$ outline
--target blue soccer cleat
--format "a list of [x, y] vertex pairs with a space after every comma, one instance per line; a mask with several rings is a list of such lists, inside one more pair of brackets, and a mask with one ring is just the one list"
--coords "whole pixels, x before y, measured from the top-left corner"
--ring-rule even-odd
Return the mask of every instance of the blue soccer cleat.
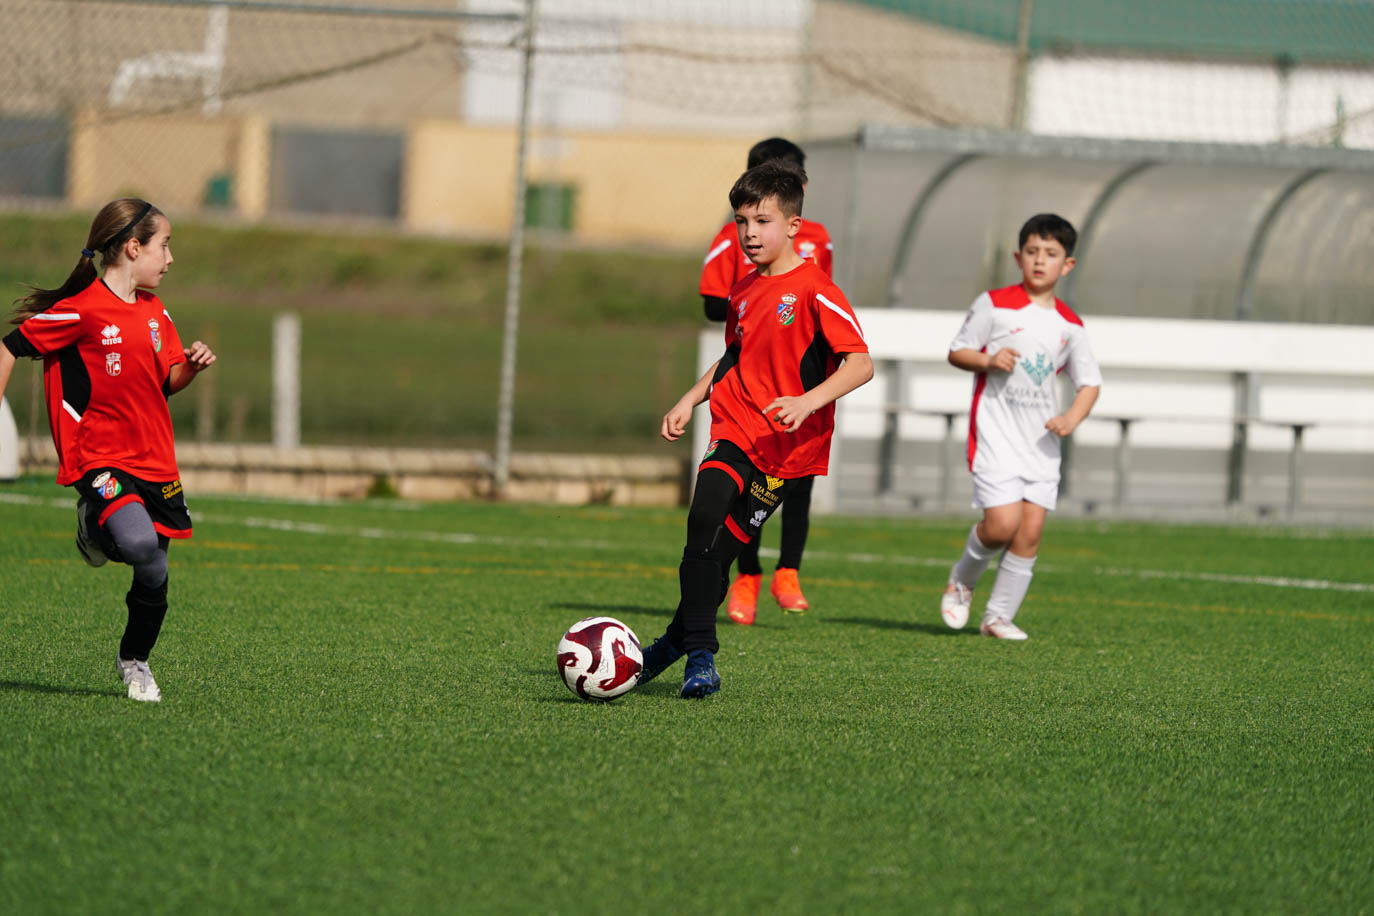
[[720, 690], [721, 679], [715, 668], [713, 655], [709, 650], [692, 650], [688, 655], [681, 697], [685, 699], [701, 699]]
[[642, 685], [652, 680], [683, 656], [684, 652], [672, 645], [667, 636], [659, 636], [651, 645], [642, 650], [643, 664], [638, 678], [637, 685]]

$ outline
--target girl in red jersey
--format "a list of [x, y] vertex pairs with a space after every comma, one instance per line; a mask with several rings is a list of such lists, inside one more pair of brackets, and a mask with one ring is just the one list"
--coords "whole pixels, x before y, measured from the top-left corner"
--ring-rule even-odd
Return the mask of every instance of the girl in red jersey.
[[[151, 202], [129, 198], [110, 202], [96, 215], [78, 263], [62, 286], [52, 290], [36, 289], [17, 302], [12, 322], [17, 325], [0, 346], [0, 396], [6, 387], [17, 357], [42, 357], [50, 426], [59, 459], [58, 482], [78, 491], [76, 545], [88, 564], [96, 568], [111, 559], [133, 566], [133, 582], [125, 598], [129, 618], [117, 653], [117, 670], [132, 699], [158, 702], [162, 696], [147, 663], [167, 610], [167, 550], [171, 538], [190, 538], [192, 526], [179, 479], [167, 399], [215, 362], [216, 356], [200, 340], [185, 349], [169, 315], [153, 292], [171, 265], [170, 222]], [[94, 261], [98, 254], [104, 274], [98, 277]]]

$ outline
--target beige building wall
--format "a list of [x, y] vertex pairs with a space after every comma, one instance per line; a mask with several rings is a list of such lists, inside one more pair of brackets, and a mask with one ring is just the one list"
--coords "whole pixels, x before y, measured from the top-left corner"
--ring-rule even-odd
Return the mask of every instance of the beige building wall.
[[[461, 114], [464, 65], [458, 48], [459, 28], [457, 21], [421, 16], [366, 16], [336, 12], [349, 6], [454, 12], [454, 0], [382, 0], [328, 4], [337, 11], [329, 14], [275, 10], [265, 5], [228, 8], [227, 17], [217, 21], [211, 7], [154, 2], [146, 5], [65, 0], [0, 0], [0, 72], [5, 88], [0, 105], [4, 112], [40, 114], [105, 107], [107, 115], [176, 110], [207, 113], [254, 114], [297, 124], [340, 124], [397, 127], [424, 116], [456, 117]], [[123, 99], [112, 98], [112, 91], [126, 67], [133, 78]]]
[[815, 5], [809, 48], [820, 64], [810, 67], [805, 82], [802, 121], [809, 136], [829, 136], [850, 131], [865, 122], [927, 126], [1007, 127], [1011, 109], [1015, 59], [1014, 48], [964, 33], [924, 23], [912, 17], [851, 3], [822, 0]]
[[211, 181], [230, 180], [233, 208], [241, 215], [256, 219], [266, 213], [270, 132], [266, 121], [259, 117], [207, 119], [188, 115], [142, 116], [112, 121], [99, 113], [78, 115], [72, 123], [67, 174], [67, 200], [77, 209], [89, 209], [121, 196], [137, 196], [152, 200], [171, 213], [201, 210]]
[[[531, 137], [528, 174], [531, 182], [569, 184], [577, 188], [572, 237], [590, 243], [624, 243], [680, 247], [705, 246], [729, 212], [727, 193], [743, 168], [750, 140], [713, 137], [563, 131], [556, 135], [535, 132]], [[515, 179], [516, 135], [511, 129], [479, 127], [448, 121], [426, 121], [409, 133], [402, 191], [402, 218], [407, 228], [428, 232], [501, 235], [509, 231]]]
[[[570, 184], [576, 191], [571, 238], [579, 242], [692, 248], [706, 245], [728, 214], [727, 190], [742, 171], [750, 140], [717, 137], [590, 132], [534, 133], [529, 142], [528, 176], [531, 183]], [[175, 215], [201, 211], [210, 182], [229, 178], [232, 187], [231, 212], [248, 219], [264, 218], [268, 210], [272, 127], [259, 116], [204, 118], [198, 115], [143, 116], [113, 121], [94, 115], [75, 118], [69, 147], [67, 197], [73, 207], [87, 211], [119, 196], [144, 196]], [[413, 231], [499, 238], [509, 233], [515, 182], [516, 136], [514, 130], [433, 119], [415, 123], [406, 134], [406, 153], [401, 179], [401, 225]]]

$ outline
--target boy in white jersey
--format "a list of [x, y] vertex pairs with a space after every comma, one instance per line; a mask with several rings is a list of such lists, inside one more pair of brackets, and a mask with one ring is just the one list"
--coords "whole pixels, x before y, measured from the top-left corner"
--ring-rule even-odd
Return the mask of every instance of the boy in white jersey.
[[[950, 346], [949, 363], [975, 374], [969, 424], [968, 457], [974, 480], [974, 507], [983, 510], [983, 519], [970, 531], [964, 552], [951, 571], [940, 609], [946, 625], [958, 630], [967, 623], [975, 584], [993, 557], [1003, 553], [982, 619], [981, 634], [1003, 639], [1024, 640], [1028, 635], [1013, 622], [1029, 586], [1047, 512], [1055, 508], [1059, 486], [1060, 439], [1073, 431], [1089, 413], [1100, 392], [1101, 376], [1079, 317], [1054, 295], [1055, 283], [1073, 269], [1077, 233], [1069, 222], [1054, 214], [1037, 214], [1022, 226], [1015, 258], [1023, 277], [1022, 283], [978, 295]], [[1054, 377], [1066, 369], [1077, 393], [1062, 415], [1057, 409]]]

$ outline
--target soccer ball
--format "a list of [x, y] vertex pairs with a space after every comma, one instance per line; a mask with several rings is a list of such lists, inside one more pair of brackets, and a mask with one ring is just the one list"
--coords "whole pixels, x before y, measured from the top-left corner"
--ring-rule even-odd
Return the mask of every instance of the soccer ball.
[[591, 700], [610, 700], [625, 693], [634, 687], [644, 663], [639, 641], [631, 629], [619, 620], [603, 616], [586, 618], [574, 624], [562, 637], [557, 647], [557, 664], [565, 685], [581, 698]]

